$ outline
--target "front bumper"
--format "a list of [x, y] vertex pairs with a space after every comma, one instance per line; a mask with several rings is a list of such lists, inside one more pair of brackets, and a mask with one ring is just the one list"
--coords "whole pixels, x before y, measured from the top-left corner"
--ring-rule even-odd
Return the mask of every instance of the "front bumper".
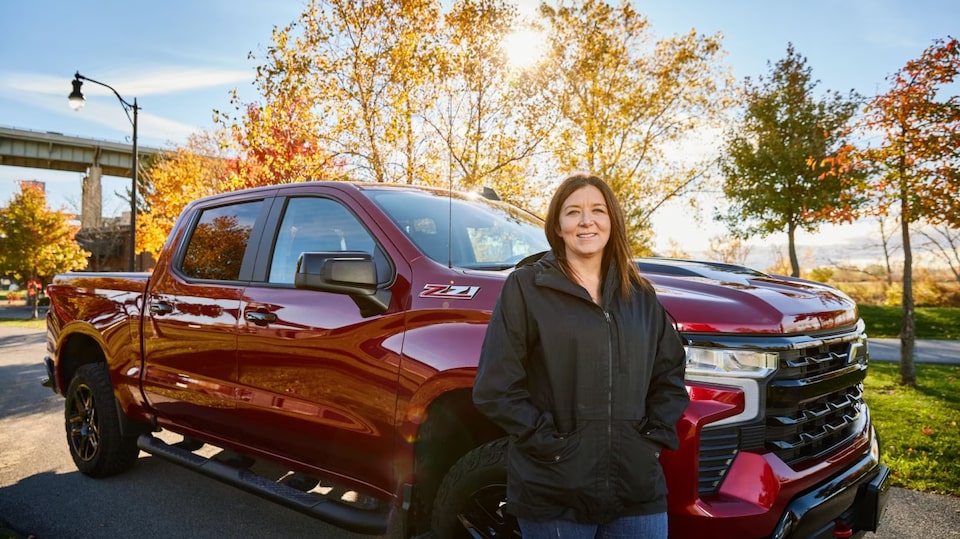
[[819, 486], [813, 490], [794, 499], [781, 517], [771, 537], [775, 539], [797, 538], [814, 539], [854, 536], [877, 529], [888, 498], [890, 483], [890, 469], [879, 463], [874, 455], [869, 454], [832, 480]]

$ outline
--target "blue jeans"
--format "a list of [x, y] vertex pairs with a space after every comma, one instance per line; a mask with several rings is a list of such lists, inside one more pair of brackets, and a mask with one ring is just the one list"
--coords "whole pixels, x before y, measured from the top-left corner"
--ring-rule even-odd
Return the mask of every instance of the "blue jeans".
[[583, 524], [568, 520], [556, 520], [541, 522], [536, 522], [520, 519], [518, 521], [524, 539], [666, 539], [668, 531], [668, 519], [666, 513], [623, 517], [608, 523], [600, 525], [592, 524]]

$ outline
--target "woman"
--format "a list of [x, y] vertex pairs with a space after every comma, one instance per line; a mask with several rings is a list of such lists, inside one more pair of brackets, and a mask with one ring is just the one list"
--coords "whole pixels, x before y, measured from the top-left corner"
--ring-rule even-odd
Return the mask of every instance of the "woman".
[[475, 405], [509, 434], [507, 508], [518, 519], [524, 538], [667, 537], [666, 484], [658, 459], [661, 449], [676, 449], [678, 442], [675, 425], [689, 401], [684, 384], [684, 348], [653, 290], [632, 261], [623, 212], [610, 187], [595, 175], [572, 175], [562, 182], [551, 200], [544, 228], [552, 250], [535, 262], [519, 267], [507, 278], [487, 330], [473, 393]]

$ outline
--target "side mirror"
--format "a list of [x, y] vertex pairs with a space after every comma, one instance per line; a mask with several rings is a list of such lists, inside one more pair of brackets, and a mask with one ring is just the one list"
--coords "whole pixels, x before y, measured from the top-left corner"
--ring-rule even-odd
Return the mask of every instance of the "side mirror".
[[336, 293], [370, 295], [376, 292], [376, 270], [370, 253], [359, 252], [305, 252], [298, 259], [294, 285], [298, 288], [314, 289]]
[[376, 266], [370, 254], [363, 251], [337, 251], [335, 252], [304, 252], [298, 259], [294, 282], [296, 288], [322, 291], [350, 296], [359, 307], [363, 316], [370, 316], [384, 313], [389, 305], [390, 293], [384, 290], [378, 290], [377, 283]]

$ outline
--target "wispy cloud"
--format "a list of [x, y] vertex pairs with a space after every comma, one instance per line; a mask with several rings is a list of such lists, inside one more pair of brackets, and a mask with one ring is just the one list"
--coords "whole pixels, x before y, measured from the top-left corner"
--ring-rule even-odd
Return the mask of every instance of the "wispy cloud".
[[[125, 71], [82, 74], [111, 85], [128, 102], [148, 96], [173, 95], [219, 87], [230, 87], [251, 79], [252, 74], [244, 71], [173, 67], [155, 69], [142, 73]], [[53, 75], [33, 73], [5, 72], [0, 70], [0, 99], [23, 104], [61, 117], [75, 113], [66, 106], [66, 96], [70, 92], [73, 73]], [[122, 132], [130, 131], [130, 120], [116, 103], [110, 90], [99, 85], [87, 82], [83, 86], [83, 92], [87, 98], [82, 114], [86, 120]], [[151, 113], [149, 109], [140, 109], [138, 126], [142, 144], [155, 145], [166, 145], [170, 143], [181, 143], [201, 126], [187, 124], [164, 116]], [[108, 100], [90, 98], [110, 96]]]
[[[131, 96], [167, 95], [213, 87], [225, 86], [251, 80], [253, 74], [249, 71], [208, 69], [196, 67], [160, 67], [142, 73], [130, 72], [80, 73], [85, 76], [109, 85], [124, 97]], [[69, 82], [74, 74], [52, 75], [32, 73], [0, 72], [0, 91], [7, 89], [24, 92], [60, 95], [70, 90]], [[111, 94], [108, 89], [96, 84], [86, 83], [83, 87], [83, 93], [92, 95]]]

